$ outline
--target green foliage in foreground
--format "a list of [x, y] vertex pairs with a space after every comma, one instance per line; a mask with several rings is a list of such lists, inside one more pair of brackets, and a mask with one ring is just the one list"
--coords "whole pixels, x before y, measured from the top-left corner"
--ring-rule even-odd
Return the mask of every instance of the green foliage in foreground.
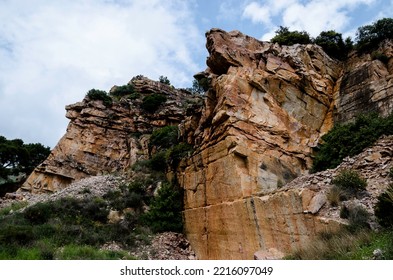
[[345, 170], [340, 171], [338, 175], [332, 180], [332, 183], [351, 197], [351, 196], [355, 195], [366, 188], [367, 184], [366, 180], [359, 175], [356, 171], [347, 169], [343, 169]]
[[378, 201], [375, 208], [375, 214], [377, 218], [380, 225], [387, 228], [393, 228], [393, 184], [390, 184], [386, 191], [381, 194], [378, 198]]
[[375, 114], [371, 114], [369, 115], [360, 115], [354, 122], [346, 124], [337, 124], [326, 134], [322, 138], [323, 142], [319, 147], [316, 153], [313, 164], [312, 171], [315, 172], [337, 167], [346, 156], [353, 156], [360, 153], [366, 148], [372, 145], [377, 139], [383, 135], [389, 135], [393, 134], [393, 114], [386, 118], [382, 118]]
[[393, 232], [388, 230], [376, 232], [368, 229], [364, 229], [353, 232], [344, 229], [336, 233], [327, 233], [321, 234], [305, 248], [301, 250], [297, 250], [285, 258], [287, 259], [308, 260], [362, 260], [373, 259], [373, 252], [378, 249], [382, 250], [382, 254], [381, 259], [389, 260], [393, 260]]
[[114, 241], [126, 248], [133, 248], [137, 242], [145, 242], [148, 231], [144, 230], [142, 226], [135, 221], [139, 216], [127, 217], [122, 223], [112, 224], [107, 221], [110, 200], [106, 201], [97, 197], [92, 199], [86, 199], [64, 198], [54, 201], [38, 203], [27, 208], [23, 212], [3, 213], [0, 217], [0, 259], [82, 259], [86, 258], [99, 259], [132, 258], [124, 253], [100, 252], [100, 247], [106, 243]]
[[155, 232], [163, 232], [168, 231], [181, 232], [183, 228], [182, 218], [182, 214], [181, 212], [183, 208], [183, 197], [181, 189], [169, 183], [164, 183], [159, 189], [156, 197], [154, 197], [152, 202], [150, 205], [150, 209], [142, 218], [149, 227]]

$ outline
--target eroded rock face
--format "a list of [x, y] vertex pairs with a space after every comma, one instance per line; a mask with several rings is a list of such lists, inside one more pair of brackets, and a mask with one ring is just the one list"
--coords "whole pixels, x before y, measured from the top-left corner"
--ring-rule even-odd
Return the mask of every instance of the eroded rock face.
[[[326, 203], [326, 196], [321, 186], [295, 187], [283, 190], [282, 186], [299, 176], [307, 174], [312, 162], [312, 153], [321, 136], [332, 127], [334, 120], [350, 120], [343, 112], [349, 111], [351, 115], [361, 111], [361, 98], [368, 100], [372, 107], [387, 108], [391, 112], [390, 83], [388, 72], [379, 61], [364, 62], [364, 58], [354, 57], [346, 65], [327, 56], [318, 45], [296, 45], [288, 47], [259, 41], [235, 31], [228, 33], [215, 28], [206, 34], [209, 57], [207, 61], [208, 68], [204, 74], [211, 82], [202, 116], [198, 124], [194, 122], [192, 139], [197, 151], [180, 172], [180, 181], [185, 190], [185, 228], [187, 236], [200, 259], [252, 259], [255, 252], [275, 249], [281, 252], [286, 252], [303, 246], [319, 232], [338, 230], [342, 221], [336, 217], [320, 215], [320, 211]], [[371, 88], [380, 88], [373, 96], [349, 98], [351, 94], [361, 96], [363, 91], [356, 81], [358, 76], [355, 72], [365, 67], [370, 74], [360, 79]], [[384, 92], [386, 96], [375, 99]], [[380, 79], [371, 78], [377, 75]]]
[[[388, 61], [381, 62], [368, 55], [359, 56], [355, 54], [344, 63], [332, 59], [326, 55], [320, 47], [313, 45], [295, 45], [290, 47], [258, 41], [237, 31], [230, 32], [214, 29], [207, 33], [207, 48], [210, 54], [207, 63], [209, 68], [197, 76], [207, 78], [210, 82], [202, 112], [191, 105], [194, 101], [186, 93], [147, 79], [137, 79], [132, 81], [137, 91], [143, 93], [164, 93], [169, 99], [155, 114], [148, 114], [140, 108], [141, 100], [122, 100], [109, 107], [104, 106], [101, 101], [86, 100], [66, 107], [70, 123], [66, 133], [46, 161], [35, 170], [22, 188], [34, 193], [59, 190], [75, 180], [92, 175], [124, 170], [138, 160], [148, 157], [148, 138], [154, 128], [180, 123], [180, 135], [196, 148], [193, 156], [181, 164], [177, 179], [185, 191], [184, 205], [185, 231], [199, 259], [240, 259], [271, 258], [304, 246], [319, 232], [337, 230], [345, 221], [339, 218], [336, 211], [329, 211], [326, 193], [333, 174], [321, 173], [308, 177], [307, 173], [311, 166], [313, 149], [324, 134], [338, 121], [349, 121], [360, 112], [375, 111], [383, 115], [391, 113], [393, 106], [392, 96], [393, 48], [389, 41], [379, 50], [388, 56]], [[377, 162], [378, 154], [371, 152], [368, 162]]]
[[[81, 102], [66, 106], [67, 112], [66, 116], [70, 121], [66, 133], [58, 143], [48, 158], [34, 170], [22, 187], [22, 190], [35, 193], [56, 191], [65, 187], [75, 180], [94, 175], [123, 171], [138, 160], [147, 158], [149, 153], [148, 146], [148, 139], [154, 129], [168, 125], [178, 125], [192, 110], [192, 105], [197, 97], [183, 90], [177, 90], [170, 86], [142, 77], [130, 81], [134, 86], [136, 92], [140, 93], [140, 98], [132, 100], [124, 98], [110, 106], [105, 106], [102, 101], [85, 99]], [[152, 93], [166, 94], [167, 100], [154, 114], [144, 111], [140, 106], [143, 96]]]
[[337, 227], [337, 223], [321, 220], [310, 214], [304, 214], [307, 199], [311, 201], [314, 192], [298, 190], [287, 192], [276, 192], [279, 188], [296, 177], [307, 172], [311, 165], [312, 148], [316, 145], [321, 133], [326, 132], [332, 125], [332, 104], [335, 86], [341, 72], [341, 64], [325, 55], [320, 47], [313, 45], [297, 45], [288, 47], [262, 42], [235, 31], [229, 33], [216, 29], [207, 33], [207, 45], [210, 55], [207, 62], [209, 67], [206, 71], [211, 80], [212, 87], [209, 91], [204, 112], [194, 136], [195, 142], [199, 147], [199, 152], [191, 158], [182, 175], [185, 192], [185, 210], [186, 232], [200, 259], [252, 259], [255, 251], [271, 248], [286, 251], [304, 242], [318, 231]]
[[368, 54], [360, 55], [353, 53], [349, 60], [345, 63], [344, 72], [338, 84], [339, 90], [335, 106], [337, 109], [335, 116], [336, 121], [343, 122], [351, 120], [358, 115], [375, 112], [383, 116], [387, 116], [392, 112], [393, 108], [392, 98], [393, 98], [393, 41], [385, 41], [374, 54], [378, 53], [386, 56], [386, 61], [382, 61], [374, 58], [372, 53]]

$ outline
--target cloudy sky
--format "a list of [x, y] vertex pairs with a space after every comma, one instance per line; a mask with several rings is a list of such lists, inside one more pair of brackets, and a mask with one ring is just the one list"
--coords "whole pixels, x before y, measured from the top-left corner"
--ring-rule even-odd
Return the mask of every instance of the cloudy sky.
[[65, 105], [80, 101], [89, 89], [94, 88], [108, 91], [112, 86], [125, 84], [134, 76], [140, 74], [156, 80], [161, 75], [167, 76], [175, 87], [190, 87], [194, 74], [206, 68], [205, 31], [215, 27], [229, 31], [235, 29], [262, 40], [269, 40], [280, 25], [288, 27], [292, 30], [305, 30], [315, 37], [322, 31], [334, 29], [346, 36], [355, 36], [357, 28], [384, 17], [393, 17], [393, 0], [216, 0], [72, 0], [0, 0], [0, 134], [9, 139], [20, 138], [27, 143], [41, 143], [53, 148], [65, 131], [68, 121], [65, 117]]

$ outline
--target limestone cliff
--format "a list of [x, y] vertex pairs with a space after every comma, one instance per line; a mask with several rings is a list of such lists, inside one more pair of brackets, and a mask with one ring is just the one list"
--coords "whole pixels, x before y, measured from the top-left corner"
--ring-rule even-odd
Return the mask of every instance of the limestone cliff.
[[[63, 188], [75, 180], [94, 175], [122, 171], [140, 159], [145, 159], [149, 156], [148, 139], [155, 128], [170, 125], [177, 125], [184, 119], [187, 114], [194, 114], [193, 106], [198, 102], [198, 96], [193, 96], [188, 91], [174, 89], [173, 87], [141, 77], [136, 77], [130, 81], [138, 98], [131, 98], [124, 97], [109, 106], [104, 105], [101, 100], [91, 100], [87, 97], [81, 102], [66, 106], [66, 116], [70, 121], [65, 135], [60, 140], [47, 159], [34, 170], [22, 187], [22, 190], [37, 193], [47, 191], [52, 192]], [[161, 105], [156, 112], [146, 112], [141, 106], [143, 97], [153, 93], [162, 94], [168, 98], [165, 104]]]
[[[318, 45], [295, 45], [290, 47], [262, 42], [235, 31], [228, 33], [218, 29], [214, 29], [206, 34], [209, 57], [207, 61], [208, 69], [200, 75], [209, 78], [211, 82], [202, 116], [198, 124], [189, 131], [195, 131], [193, 138], [198, 150], [180, 173], [181, 183], [185, 190], [185, 230], [198, 256], [204, 259], [251, 259], [255, 251], [273, 248], [285, 252], [304, 245], [319, 232], [338, 229], [340, 223], [337, 219], [317, 214], [322, 200], [321, 189], [318, 185], [306, 188], [279, 189], [287, 183], [302, 174], [307, 174], [312, 162], [312, 152], [321, 136], [332, 127], [334, 120], [347, 121], [356, 114], [372, 109], [386, 115], [392, 111], [391, 64], [385, 65], [379, 61], [372, 61], [370, 56], [357, 57], [355, 53], [348, 63], [342, 63], [327, 56]], [[367, 73], [359, 78], [358, 73]]]

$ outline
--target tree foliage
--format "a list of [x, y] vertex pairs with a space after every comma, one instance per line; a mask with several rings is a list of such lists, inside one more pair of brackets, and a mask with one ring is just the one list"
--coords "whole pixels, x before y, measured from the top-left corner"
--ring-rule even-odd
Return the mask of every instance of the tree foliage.
[[49, 156], [50, 152], [50, 148], [38, 143], [32, 144], [24, 144], [23, 140], [19, 139], [7, 140], [4, 136], [0, 136], [0, 177], [6, 180], [9, 175], [17, 175], [20, 173], [24, 173], [28, 174], [39, 164]]
[[272, 44], [273, 43], [277, 43], [281, 45], [286, 45], [290, 46], [296, 44], [307, 44], [312, 43], [312, 41], [310, 35], [305, 31], [289, 31], [289, 28], [287, 27], [280, 26], [280, 28], [274, 32], [277, 34], [271, 39]]
[[337, 167], [346, 156], [353, 156], [359, 153], [364, 149], [374, 143], [382, 134], [389, 135], [393, 134], [393, 114], [386, 118], [382, 118], [375, 114], [371, 114], [367, 115], [361, 115], [353, 122], [345, 124], [338, 124], [333, 127], [334, 128], [322, 137], [323, 143], [319, 146], [315, 156], [312, 169], [314, 172]]
[[370, 25], [366, 25], [358, 28], [357, 33], [357, 49], [361, 52], [365, 52], [369, 51], [378, 47], [379, 43], [386, 39], [393, 39], [393, 18], [384, 18], [377, 21]]
[[153, 113], [159, 108], [161, 104], [166, 102], [167, 100], [166, 96], [165, 95], [153, 93], [144, 97], [142, 101], [141, 107], [148, 112]]
[[171, 85], [171, 84], [169, 80], [166, 76], [162, 76], [162, 74], [159, 78], [159, 82], [167, 85]]
[[92, 89], [87, 92], [86, 97], [87, 97], [92, 100], [99, 100], [103, 101], [103, 104], [108, 107], [112, 105], [112, 98], [108, 95], [106, 91], [94, 89]]
[[171, 184], [166, 182], [161, 187], [158, 191], [157, 196], [153, 200], [150, 205], [150, 210], [144, 215], [143, 219], [150, 228], [155, 232], [163, 232], [168, 231], [181, 232], [183, 228], [182, 217], [183, 203], [182, 205], [183, 198], [183, 194], [181, 189]]
[[129, 84], [121, 86], [117, 86], [109, 93], [112, 95], [117, 97], [121, 97], [127, 95], [133, 94], [135, 90], [133, 85], [132, 84]]
[[155, 146], [161, 148], [169, 148], [174, 145], [178, 143], [178, 127], [176, 126], [167, 126], [154, 130], [152, 134], [150, 139], [149, 146]]
[[348, 52], [352, 49], [353, 45], [351, 39], [347, 38], [345, 42], [342, 38], [342, 34], [332, 30], [329, 31], [323, 31], [314, 39], [314, 43], [322, 47], [325, 52], [330, 56], [337, 59], [341, 60], [347, 58]]

